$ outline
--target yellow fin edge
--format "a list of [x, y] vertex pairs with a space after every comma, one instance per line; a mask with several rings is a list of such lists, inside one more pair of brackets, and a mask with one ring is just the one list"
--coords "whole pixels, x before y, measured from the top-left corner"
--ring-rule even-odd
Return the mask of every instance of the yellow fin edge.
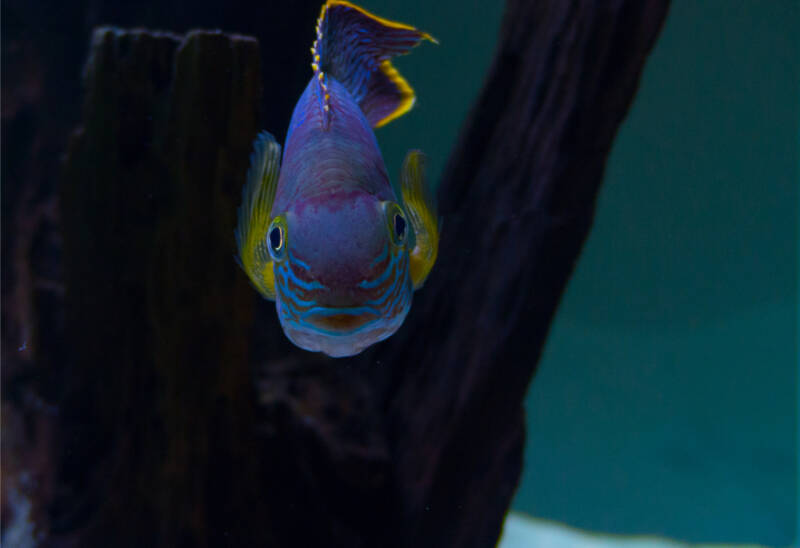
[[370, 18], [375, 20], [388, 27], [392, 28], [415, 31], [421, 33], [423, 39], [426, 39], [434, 43], [438, 44], [437, 40], [429, 34], [421, 31], [410, 25], [386, 19], [376, 15], [346, 0], [328, 0], [322, 7], [318, 21], [321, 23], [324, 17], [326, 11], [329, 6], [344, 6], [355, 10]]
[[409, 258], [409, 266], [411, 278], [415, 289], [421, 288], [437, 259], [440, 236], [440, 231], [434, 196], [424, 177], [424, 156], [419, 150], [411, 150], [404, 161], [401, 176], [401, 192], [403, 200], [410, 223], [414, 230], [416, 240], [415, 247], [411, 250]]
[[376, 128], [381, 127], [400, 117], [409, 111], [413, 106], [416, 99], [414, 90], [409, 84], [394, 67], [389, 60], [385, 60], [380, 64], [379, 69], [397, 88], [401, 96], [401, 101], [397, 108], [379, 121], [373, 126]]

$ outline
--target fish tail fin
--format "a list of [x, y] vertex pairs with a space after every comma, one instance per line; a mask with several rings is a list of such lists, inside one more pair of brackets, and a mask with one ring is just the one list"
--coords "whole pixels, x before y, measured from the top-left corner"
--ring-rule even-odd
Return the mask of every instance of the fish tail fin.
[[374, 15], [351, 3], [343, 0], [328, 0], [322, 7], [316, 30], [317, 36], [312, 49], [312, 66], [321, 87], [319, 96], [323, 98], [323, 110], [329, 111], [326, 75], [328, 74], [341, 82], [354, 98], [372, 127], [379, 127], [408, 112], [414, 104], [415, 96], [413, 89], [391, 64], [390, 58], [406, 53], [424, 39], [437, 43], [432, 36], [408, 25], [387, 20]]

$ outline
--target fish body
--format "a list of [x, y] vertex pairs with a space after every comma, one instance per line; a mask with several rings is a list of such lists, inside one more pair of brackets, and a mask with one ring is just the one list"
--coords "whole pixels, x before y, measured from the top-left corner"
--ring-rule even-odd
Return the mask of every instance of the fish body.
[[295, 107], [283, 151], [270, 134], [263, 132], [256, 138], [236, 232], [239, 262], [258, 291], [266, 298], [274, 300], [282, 328], [290, 340], [300, 347], [337, 357], [353, 355], [396, 332], [409, 312], [413, 290], [421, 287], [435, 261], [438, 248], [439, 226], [432, 192], [423, 177], [423, 156], [417, 151], [410, 151], [401, 171], [401, 198], [395, 196], [373, 130], [410, 110], [414, 100], [413, 90], [391, 65], [391, 57], [402, 54], [430, 36], [407, 25], [382, 19], [346, 1], [330, 0], [322, 7], [312, 52], [312, 77]]

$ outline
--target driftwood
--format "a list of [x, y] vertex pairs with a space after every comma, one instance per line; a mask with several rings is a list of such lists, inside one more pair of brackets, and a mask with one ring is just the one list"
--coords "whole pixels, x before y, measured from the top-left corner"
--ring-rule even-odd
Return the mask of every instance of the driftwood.
[[519, 479], [524, 431], [523, 398], [541, 352], [555, 310], [592, 223], [595, 201], [612, 141], [635, 93], [641, 71], [666, 14], [668, 0], [561, 1], [535, 2], [508, 1], [498, 48], [485, 84], [447, 166], [439, 192], [445, 223], [438, 266], [415, 302], [413, 331], [378, 350], [383, 359], [393, 358], [386, 407], [398, 488], [403, 496], [405, 545], [488, 546], [498, 536], [502, 518]]
[[439, 260], [423, 291], [417, 293], [407, 323], [393, 338], [352, 359], [335, 360], [297, 350], [284, 339], [269, 303], [260, 302], [233, 260], [233, 225], [261, 99], [259, 47], [252, 38], [198, 31], [181, 37], [144, 31], [96, 30], [85, 77], [86, 97], [82, 124], [68, 146], [60, 192], [64, 279], [65, 361], [52, 449], [55, 483], [47, 509], [47, 537], [53, 545], [109, 546], [490, 546], [495, 542], [519, 477], [524, 431], [522, 402], [559, 299], [591, 224], [595, 199], [613, 138], [635, 92], [641, 70], [665, 16], [667, 0], [509, 1], [494, 62], [447, 168], [439, 192], [444, 228]]
[[97, 29], [86, 73], [86, 98], [83, 125], [71, 141], [60, 192], [64, 239], [65, 311], [71, 363], [59, 434], [62, 489], [56, 503], [55, 533], [83, 524], [82, 544], [145, 546], [219, 546], [225, 531], [209, 528], [211, 513], [220, 521], [231, 515], [256, 538], [269, 538], [248, 468], [260, 466], [249, 458], [245, 433], [251, 427], [253, 399], [246, 350], [253, 301], [250, 289], [232, 264], [230, 232], [257, 120], [261, 88], [258, 43], [253, 39], [202, 32], [191, 33], [181, 40], [172, 35]]

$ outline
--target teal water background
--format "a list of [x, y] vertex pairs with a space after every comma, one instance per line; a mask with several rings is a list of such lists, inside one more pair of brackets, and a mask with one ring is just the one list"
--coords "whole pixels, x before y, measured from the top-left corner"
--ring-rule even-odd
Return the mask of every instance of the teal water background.
[[615, 142], [599, 201], [596, 222], [558, 312], [541, 365], [527, 399], [528, 434], [524, 475], [514, 506], [531, 513], [586, 528], [625, 533], [657, 533], [695, 541], [755, 542], [787, 547], [794, 537], [797, 517], [798, 368], [798, 124], [800, 120], [799, 2], [689, 1], [674, 2], [661, 37], [647, 66], [636, 101]]
[[[610, 157], [593, 230], [562, 302], [526, 404], [528, 432], [524, 472], [513, 508], [583, 528], [616, 533], [654, 533], [692, 541], [756, 542], [787, 547], [795, 536], [798, 511], [798, 237], [800, 114], [800, 2], [788, 0], [676, 0], [646, 68], [636, 100], [619, 133]], [[411, 23], [438, 36], [441, 46], [424, 45], [396, 64], [419, 93], [415, 110], [377, 133], [391, 174], [394, 178], [406, 149], [419, 147], [431, 156], [430, 174], [437, 179], [491, 59], [502, 11], [501, 2], [364, 1], [379, 15]]]

